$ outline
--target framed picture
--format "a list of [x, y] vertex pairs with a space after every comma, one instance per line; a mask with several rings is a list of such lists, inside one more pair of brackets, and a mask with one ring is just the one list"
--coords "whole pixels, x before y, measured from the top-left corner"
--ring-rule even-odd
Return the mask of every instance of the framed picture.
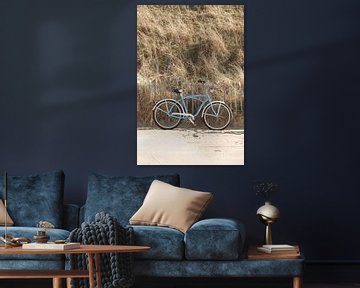
[[137, 165], [244, 165], [244, 16], [244, 5], [137, 5]]

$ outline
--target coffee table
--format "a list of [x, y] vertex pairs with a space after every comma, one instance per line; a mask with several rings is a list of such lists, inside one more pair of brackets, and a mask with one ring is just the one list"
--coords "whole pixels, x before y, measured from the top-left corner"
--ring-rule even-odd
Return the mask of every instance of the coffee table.
[[72, 278], [89, 278], [89, 288], [95, 288], [95, 280], [93, 276], [95, 273], [96, 283], [98, 288], [102, 288], [101, 279], [101, 253], [115, 253], [138, 252], [144, 252], [151, 248], [147, 246], [136, 246], [114, 245], [80, 245], [80, 248], [68, 250], [26, 250], [21, 247], [4, 248], [0, 248], [0, 254], [9, 255], [42, 254], [87, 254], [88, 258], [88, 270], [0, 270], [0, 279], [16, 279], [53, 278], [53, 288], [58, 288], [62, 287], [62, 279], [66, 278], [69, 284]]

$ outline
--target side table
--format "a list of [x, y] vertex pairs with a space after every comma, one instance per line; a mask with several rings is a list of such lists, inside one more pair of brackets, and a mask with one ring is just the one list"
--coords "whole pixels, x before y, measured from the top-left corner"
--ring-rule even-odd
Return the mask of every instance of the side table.
[[[247, 257], [248, 260], [257, 261], [280, 261], [284, 262], [283, 266], [288, 268], [289, 271], [292, 271], [291, 266], [295, 265], [298, 266], [300, 260], [302, 263], [304, 259], [300, 252], [295, 254], [289, 254], [285, 253], [277, 254], [269, 254], [257, 251], [257, 246], [250, 246], [248, 250]], [[296, 288], [301, 288], [302, 284], [302, 271], [298, 271], [297, 269], [293, 269], [297, 271], [293, 274], [287, 274], [283, 276], [293, 277], [292, 278], [293, 286], [291, 287]]]

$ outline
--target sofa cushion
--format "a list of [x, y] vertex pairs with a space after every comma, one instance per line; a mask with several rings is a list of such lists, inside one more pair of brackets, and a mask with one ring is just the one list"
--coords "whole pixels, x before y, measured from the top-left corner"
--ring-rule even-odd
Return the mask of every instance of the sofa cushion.
[[184, 257], [184, 234], [178, 230], [170, 228], [153, 226], [132, 226], [134, 231], [134, 245], [148, 246], [152, 247], [148, 252], [134, 253], [135, 259], [167, 260], [182, 260]]
[[[59, 260], [64, 259], [64, 255], [23, 255], [17, 254], [19, 255], [0, 255], [0, 260], [41, 260]], [[40, 228], [32, 227], [7, 227], [7, 233], [15, 237], [24, 237], [33, 240], [33, 236], [39, 231], [43, 229]], [[63, 240], [67, 239], [70, 233], [69, 231], [61, 229], [48, 229], [47, 233], [50, 237], [50, 241], [59, 240]], [[5, 235], [5, 228], [0, 226], [0, 235]]]
[[14, 223], [13, 221], [7, 212], [6, 213], [6, 217], [5, 215], [5, 206], [2, 200], [0, 198], [0, 226], [4, 226], [5, 224], [5, 218], [6, 218], [6, 223], [8, 226], [12, 226]]
[[208, 192], [201, 192], [183, 188], [175, 187], [172, 185], [156, 180], [154, 180], [144, 200], [143, 204], [137, 212], [131, 217], [130, 222], [131, 224], [140, 225], [153, 225], [169, 227], [177, 229], [185, 233], [192, 224], [199, 219], [213, 198], [212, 193]]
[[210, 219], [202, 220], [194, 224], [187, 232], [185, 236], [185, 258], [188, 260], [233, 260], [238, 259], [242, 250], [245, 238], [245, 232], [243, 225], [234, 220], [217, 218], [219, 219]]
[[[57, 228], [62, 227], [63, 205], [64, 177], [64, 173], [60, 171], [28, 176], [8, 176], [8, 211], [16, 226], [35, 227], [39, 221], [45, 220], [55, 225]], [[3, 185], [0, 185], [0, 195], [3, 195]], [[0, 183], [3, 183], [3, 176], [0, 176]]]
[[91, 174], [89, 177], [87, 198], [84, 207], [84, 221], [89, 222], [93, 221], [96, 213], [101, 212], [105, 212], [110, 214], [117, 218], [118, 222], [125, 227], [129, 222], [130, 217], [139, 209], [150, 186], [154, 179], [157, 179], [179, 187], [179, 175], [175, 174], [171, 175], [147, 176], [141, 177], [136, 177], [108, 176], [96, 174]]

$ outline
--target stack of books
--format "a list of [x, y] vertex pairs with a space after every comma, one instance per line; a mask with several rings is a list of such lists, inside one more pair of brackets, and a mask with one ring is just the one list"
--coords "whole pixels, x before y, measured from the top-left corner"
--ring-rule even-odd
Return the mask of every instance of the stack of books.
[[262, 252], [270, 254], [297, 254], [299, 253], [299, 249], [298, 246], [294, 246], [283, 244], [279, 245], [264, 245], [257, 247], [258, 252]]
[[270, 245], [254, 246], [250, 246], [248, 252], [248, 259], [258, 260], [271, 259], [295, 259], [300, 257], [300, 251], [299, 246], [296, 245], [294, 246], [282, 244], [280, 245]]

